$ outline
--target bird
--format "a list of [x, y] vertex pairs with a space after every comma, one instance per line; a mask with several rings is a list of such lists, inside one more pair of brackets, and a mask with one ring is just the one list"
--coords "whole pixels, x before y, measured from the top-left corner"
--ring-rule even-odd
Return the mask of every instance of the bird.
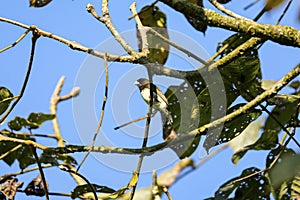
[[150, 96], [150, 88], [152, 88], [153, 93], [153, 97], [152, 108], [154, 108], [155, 112], [152, 114], [155, 115], [157, 111], [160, 111], [162, 118], [163, 124], [168, 123], [172, 124], [173, 123], [173, 119], [171, 114], [169, 110], [169, 106], [167, 98], [165, 96], [159, 88], [154, 84], [149, 82], [149, 80], [145, 78], [139, 78], [135, 83], [135, 85], [139, 88], [141, 96], [148, 105], [150, 104], [151, 97]]

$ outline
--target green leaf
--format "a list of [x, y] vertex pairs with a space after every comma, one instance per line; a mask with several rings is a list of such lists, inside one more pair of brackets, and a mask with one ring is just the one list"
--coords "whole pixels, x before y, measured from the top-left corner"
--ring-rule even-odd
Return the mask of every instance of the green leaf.
[[[286, 198], [290, 199], [292, 195], [300, 194], [299, 186], [300, 166], [300, 155], [295, 153], [292, 149], [285, 148], [281, 146], [271, 151], [267, 157], [266, 166], [268, 167], [272, 166], [268, 173], [271, 184], [275, 191], [276, 197], [282, 199], [286, 199]], [[279, 157], [275, 164], [271, 164]]]
[[39, 124], [41, 125], [43, 122], [54, 119], [55, 117], [55, 115], [53, 114], [45, 114], [40, 112], [38, 113], [33, 112], [31, 113], [30, 113], [27, 119], [28, 119], [28, 121]]
[[[206, 29], [207, 29], [207, 25], [206, 22], [200, 19], [192, 17], [187, 14], [185, 14], [185, 16], [189, 23], [197, 30], [203, 33], [205, 33]], [[203, 7], [203, 0], [189, 0], [187, 1], [195, 4], [201, 7]]]
[[[257, 109], [251, 109], [229, 122], [226, 122], [223, 127], [222, 131], [220, 135], [217, 133], [220, 131], [218, 131], [220, 127], [215, 128], [216, 132], [212, 131], [206, 135], [206, 138], [204, 142], [204, 148], [208, 151], [211, 147], [228, 142], [242, 133], [244, 129], [246, 129], [248, 125], [254, 121], [261, 115], [261, 111]], [[229, 109], [228, 113], [231, 113], [243, 106], [244, 104], [238, 104]]]
[[275, 147], [278, 143], [278, 136], [276, 131], [269, 130], [262, 133], [262, 134], [260, 138], [253, 144], [247, 146], [241, 149], [235, 153], [234, 154], [232, 157], [232, 162], [235, 164], [237, 164], [240, 159], [250, 150], [269, 150]]
[[256, 173], [261, 170], [254, 167], [250, 167], [252, 168], [245, 169], [240, 176], [232, 179], [223, 184], [215, 193], [214, 199], [213, 197], [209, 199], [225, 200], [229, 199], [229, 196], [235, 191], [233, 200], [234, 199], [270, 199], [270, 186], [267, 178], [261, 173], [251, 176], [240, 181], [239, 180], [252, 174]]
[[[22, 145], [21, 147], [14, 151], [8, 154], [8, 155], [3, 158], [3, 160], [7, 165], [11, 166], [16, 159], [19, 163], [19, 167], [22, 169], [23, 169], [30, 165], [35, 163], [36, 161], [32, 153], [32, 148], [26, 145]], [[0, 141], [0, 156], [5, 153], [9, 151], [19, 145], [19, 144], [14, 142], [8, 141]], [[16, 135], [14, 134], [9, 134], [9, 137], [14, 138], [25, 140], [30, 140], [35, 141], [34, 139], [27, 136]]]
[[[162, 12], [160, 10], [156, 5], [151, 5], [153, 6], [146, 6], [142, 8], [138, 15], [143, 25], [146, 26], [153, 28], [154, 30], [162, 35], [166, 38], [168, 39], [169, 37], [167, 29], [166, 20], [166, 15]], [[150, 61], [150, 62], [155, 63], [164, 64], [166, 61], [168, 57], [169, 53], [169, 44], [168, 44], [161, 39], [150, 32], [148, 32], [147, 35], [147, 40], [149, 48], [149, 53], [148, 57]], [[138, 44], [140, 51], [142, 47], [141, 42], [141, 37], [139, 33], [137, 30]]]
[[[242, 52], [240, 56], [232, 61], [228, 64], [220, 69], [220, 73], [222, 74], [223, 79], [229, 82], [234, 85], [242, 96], [247, 100], [251, 100], [263, 91], [261, 87], [261, 80], [262, 76], [260, 66], [260, 60], [258, 56], [258, 52], [256, 48], [245, 52]], [[223, 53], [222, 57], [232, 52], [237, 47], [242, 44], [251, 37], [239, 34], [234, 34], [224, 41], [219, 47], [220, 48], [224, 46], [228, 46]]]
[[55, 118], [55, 115], [50, 114], [38, 113], [30, 113], [29, 117], [26, 119], [18, 116], [14, 119], [8, 122], [8, 127], [12, 130], [20, 131], [22, 128], [34, 129], [39, 128], [42, 124], [44, 122], [48, 120], [51, 120]]
[[62, 164], [66, 164], [77, 165], [77, 162], [73, 157], [66, 154], [56, 153], [51, 153], [51, 154], [47, 152], [43, 152], [40, 157], [39, 160], [41, 163], [50, 164], [57, 166], [61, 165]]
[[[89, 186], [91, 185], [86, 184], [84, 185], [80, 185], [75, 188], [74, 189], [71, 194], [72, 199], [79, 198], [80, 198], [80, 196], [93, 191], [91, 187]], [[106, 186], [101, 186], [96, 184], [92, 184], [92, 185], [96, 191], [96, 192], [107, 193], [112, 193], [116, 191]]]
[[0, 115], [1, 115], [6, 111], [9, 106], [9, 105], [13, 99], [13, 95], [8, 88], [2, 87], [0, 87]]
[[291, 99], [291, 101], [289, 101], [286, 103], [284, 103], [275, 107], [271, 112], [271, 113], [268, 117], [265, 124], [264, 130], [269, 130], [267, 129], [278, 131], [276, 132], [280, 132], [282, 130], [282, 126], [284, 126], [289, 123], [292, 119], [296, 119], [295, 118], [297, 107], [298, 102], [299, 104], [299, 99]]

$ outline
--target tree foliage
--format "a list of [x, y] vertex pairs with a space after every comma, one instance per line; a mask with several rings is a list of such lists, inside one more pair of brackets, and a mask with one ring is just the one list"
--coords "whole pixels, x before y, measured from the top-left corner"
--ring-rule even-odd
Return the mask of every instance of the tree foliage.
[[[284, 46], [300, 47], [300, 31], [292, 27], [279, 25], [281, 18], [273, 25], [256, 22], [264, 13], [286, 6], [282, 16], [291, 9], [289, 1], [265, 1], [262, 10], [253, 20], [245, 18], [225, 8], [230, 1], [213, 0], [205, 1], [162, 0], [149, 3], [137, 2], [145, 6], [137, 13], [134, 2], [130, 7], [137, 29], [138, 50], [134, 50], [120, 34], [111, 19], [107, 0], [102, 0], [102, 16], [99, 16], [92, 4], [87, 5], [87, 11], [110, 31], [112, 35], [127, 53], [126, 55], [116, 55], [111, 52], [101, 52], [43, 30], [35, 26], [27, 25], [1, 17], [0, 22], [21, 27], [27, 31], [14, 43], [0, 50], [3, 53], [18, 44], [27, 34], [32, 33], [31, 53], [25, 79], [18, 95], [13, 94], [9, 87], [0, 86], [0, 120], [1, 124], [0, 145], [0, 157], [2, 164], [10, 166], [15, 162], [19, 165], [21, 173], [0, 174], [0, 199], [13, 199], [17, 193], [22, 191], [23, 182], [18, 182], [20, 174], [38, 170], [40, 175], [33, 177], [23, 192], [27, 195], [42, 196], [48, 199], [51, 194], [51, 186], [44, 175], [45, 168], [52, 167], [57, 168], [57, 173], [70, 173], [77, 184], [69, 194], [57, 194], [68, 198], [97, 199], [160, 199], [165, 194], [168, 199], [172, 199], [169, 189], [187, 174], [193, 173], [203, 164], [194, 162], [193, 155], [202, 145], [210, 158], [219, 148], [230, 146], [234, 151], [231, 160], [236, 165], [252, 151], [266, 151], [265, 168], [248, 167], [234, 177], [228, 177], [229, 181], [216, 185], [217, 191], [211, 191], [212, 196], [206, 199], [300, 199], [300, 158], [299, 152], [300, 144], [297, 129], [300, 125], [299, 119], [300, 105], [300, 81], [295, 80], [300, 73], [299, 64], [277, 81], [264, 80], [260, 49], [269, 41]], [[34, 112], [29, 108], [30, 113], [28, 117], [20, 116], [13, 112], [20, 99], [25, 95], [25, 88], [30, 91], [29, 79], [31, 75], [36, 40], [43, 40], [43, 36], [61, 42], [74, 50], [84, 52], [103, 59], [106, 72], [105, 93], [99, 124], [91, 146], [85, 143], [81, 146], [66, 143], [67, 138], [62, 138], [58, 122], [57, 103], [76, 97], [80, 92], [77, 87], [67, 95], [61, 97], [60, 93], [64, 78], [58, 84], [52, 96], [49, 113]], [[95, 141], [102, 124], [109, 89], [108, 80], [114, 74], [109, 74], [110, 69], [107, 65], [109, 61], [142, 64], [148, 72], [151, 83], [155, 74], [181, 79], [181, 84], [167, 86], [165, 94], [169, 103], [169, 109], [174, 119], [173, 123], [161, 123], [161, 142], [151, 146], [147, 145], [151, 119], [147, 117], [143, 146], [138, 149], [95, 145]], [[81, 162], [70, 154], [87, 153], [85, 159], [92, 151], [104, 154], [116, 154], [139, 155], [139, 164], [126, 185], [119, 188], [112, 188], [104, 183], [92, 182], [78, 171], [86, 159]], [[167, 24], [169, 13], [165, 13], [158, 7], [163, 4], [167, 5], [177, 14], [183, 14], [195, 31], [209, 34], [210, 27], [217, 27], [224, 30], [235, 31], [226, 40], [218, 42], [215, 54], [208, 61], [175, 43], [169, 35]], [[159, 175], [153, 170], [152, 184], [145, 188], [136, 188], [139, 180], [144, 157], [150, 156], [166, 148], [173, 150], [178, 158], [176, 164]], [[199, 68], [184, 71], [164, 65], [170, 59], [173, 48], [181, 51], [201, 63]], [[31, 9], [51, 9], [51, 1], [30, 1]], [[54, 134], [41, 134], [37, 132], [48, 121], [52, 121]], [[43, 141], [39, 142], [38, 137], [57, 140], [57, 145], [53, 146]], [[203, 8], [208, 1], [215, 7], [215, 11]], [[152, 110], [149, 106], [147, 115], [151, 117]], [[6, 122], [8, 116], [15, 118]], [[110, 6], [119, 6], [112, 2]], [[205, 184], [199, 180], [198, 185]], [[220, 10], [223, 14], [218, 14]]]

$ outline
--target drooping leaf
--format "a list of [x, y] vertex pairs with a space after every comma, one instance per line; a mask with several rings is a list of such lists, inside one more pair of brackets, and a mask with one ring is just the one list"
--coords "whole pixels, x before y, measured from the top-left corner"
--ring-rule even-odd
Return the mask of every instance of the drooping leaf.
[[232, 157], [232, 162], [235, 164], [237, 164], [240, 159], [250, 150], [269, 150], [275, 147], [278, 143], [278, 136], [276, 131], [269, 130], [265, 132], [264, 132], [258, 140], [253, 144], [247, 146], [234, 153], [234, 154]]
[[261, 120], [254, 122], [251, 123], [241, 134], [230, 141], [229, 140], [229, 145], [235, 153], [236, 152], [237, 152], [243, 148], [256, 142], [258, 138], [259, 131], [263, 122], [264, 122], [264, 119], [261, 119]]
[[297, 101], [299, 101], [300, 100], [300, 96], [296, 95], [288, 94], [278, 94], [273, 97], [268, 99], [267, 100], [267, 101], [269, 105], [273, 105], [282, 106], [282, 105]]
[[77, 161], [71, 156], [67, 155], [68, 154], [55, 153], [43, 152], [40, 157], [39, 160], [41, 163], [50, 164], [57, 166], [58, 166], [62, 164], [66, 164], [77, 165]]
[[0, 115], [1, 115], [6, 111], [9, 106], [9, 105], [13, 99], [12, 100], [13, 95], [10, 90], [4, 87], [0, 87]]
[[[217, 119], [225, 115], [226, 110], [238, 96], [236, 90], [229, 84], [223, 82], [222, 78], [217, 70], [210, 71], [204, 72], [197, 74], [188, 75], [183, 83], [178, 86], [170, 86], [164, 95], [168, 98], [170, 111], [174, 120], [172, 127], [176, 133], [177, 136], [184, 135], [197, 128], [212, 121], [213, 119]], [[200, 136], [199, 135], [193, 138], [188, 139], [178, 144], [174, 145], [171, 144], [171, 149], [175, 151], [180, 158], [188, 157], [196, 150], [200, 140]]]
[[[299, 182], [297, 186], [297, 180], [299, 181], [300, 171], [300, 155], [295, 153], [292, 149], [285, 148], [281, 146], [271, 151], [267, 157], [266, 166], [268, 167], [272, 166], [268, 173], [271, 184], [275, 191], [276, 197], [283, 197], [280, 199], [286, 199], [286, 198], [290, 199], [292, 195], [300, 194], [299, 186]], [[276, 160], [277, 159], [276, 163], [272, 163]], [[276, 158], [279, 156], [279, 159]]]
[[290, 121], [295, 119], [296, 112], [297, 108], [297, 105], [299, 101], [299, 99], [293, 98], [289, 98], [287, 102], [277, 106], [271, 111], [271, 113], [266, 120], [266, 122], [264, 128], [265, 132], [267, 130], [276, 130], [277, 132], [281, 131], [282, 127], [282, 126], [286, 126], [287, 123], [288, 125]]
[[56, 116], [52, 114], [36, 113], [32, 112], [34, 113], [30, 113], [27, 119], [17, 116], [16, 118], [7, 123], [10, 129], [18, 131], [22, 129], [23, 128], [34, 129], [39, 128], [42, 124], [43, 122], [54, 119], [55, 117]]
[[[220, 129], [220, 127], [214, 128], [216, 129], [218, 134], [215, 133], [214, 130], [210, 130], [212, 131], [206, 135], [206, 138], [204, 142], [204, 148], [208, 151], [211, 147], [228, 142], [242, 133], [244, 129], [246, 129], [249, 124], [255, 120], [261, 115], [261, 111], [257, 109], [251, 109], [244, 113], [238, 117], [237, 117], [231, 121], [225, 123], [220, 134], [219, 133], [218, 129]], [[228, 114], [233, 112], [241, 107], [246, 104], [238, 104], [229, 109]]]
[[270, 199], [270, 186], [267, 178], [261, 173], [259, 173], [255, 175], [245, 179], [238, 181], [240, 179], [247, 176], [257, 172], [260, 170], [254, 167], [250, 167], [252, 168], [245, 169], [240, 176], [232, 179], [225, 183], [215, 192], [215, 196], [209, 199], [221, 200], [225, 200], [229, 199], [229, 197], [234, 191], [234, 198], [232, 199], [258, 199], [256, 200], [262, 199], [266, 200]]
[[[198, 19], [190, 16], [187, 14], [185, 14], [185, 16], [189, 23], [197, 30], [203, 33], [205, 33], [205, 32], [207, 28], [207, 23], [202, 20], [203, 19]], [[189, 0], [187, 1], [195, 4], [201, 7], [203, 7], [203, 0]]]
[[[156, 31], [168, 39], [169, 37], [167, 29], [166, 19], [166, 15], [162, 12], [160, 10], [156, 5], [151, 5], [153, 6], [147, 6], [143, 7], [139, 13], [139, 16], [143, 25], [146, 26], [153, 28]], [[169, 44], [168, 44], [158, 37], [156, 36], [151, 32], [147, 32], [147, 38], [149, 50], [149, 54], [148, 59], [149, 57], [150, 62], [154, 63], [163, 64], [165, 63], [168, 57], [169, 53]], [[137, 31], [138, 43], [139, 48], [141, 51], [142, 46], [141, 41], [141, 37], [139, 31]]]
[[[84, 185], [80, 185], [75, 187], [71, 194], [72, 199], [79, 198], [83, 195], [87, 193], [89, 193], [93, 191], [93, 190], [90, 185], [86, 184]], [[96, 184], [92, 184], [96, 192], [103, 193], [114, 193], [115, 191], [115, 190], [110, 188], [106, 186], [101, 186]]]
[[[223, 79], [229, 82], [235, 86], [239, 92], [242, 97], [249, 101], [255, 97], [263, 91], [261, 87], [261, 79], [262, 77], [260, 65], [260, 61], [257, 49], [253, 49], [242, 53], [239, 57], [235, 59], [225, 66], [220, 69], [220, 73], [222, 74]], [[229, 45], [223, 52], [222, 57], [228, 54], [240, 45], [242, 44], [251, 37], [239, 34], [234, 34], [221, 43], [218, 48]]]
[[[21, 147], [10, 153], [3, 158], [3, 161], [7, 164], [11, 166], [16, 159], [19, 163], [19, 167], [22, 169], [23, 169], [30, 165], [35, 163], [36, 161], [32, 153], [31, 147], [30, 147], [26, 145], [22, 145]], [[1, 155], [11, 150], [20, 144], [14, 142], [8, 141], [0, 141], [0, 155]], [[26, 140], [30, 140], [35, 141], [34, 139], [27, 136], [11, 134], [9, 134], [9, 137], [21, 139]]]
[[45, 6], [53, 0], [30, 0], [30, 7], [44, 7]]

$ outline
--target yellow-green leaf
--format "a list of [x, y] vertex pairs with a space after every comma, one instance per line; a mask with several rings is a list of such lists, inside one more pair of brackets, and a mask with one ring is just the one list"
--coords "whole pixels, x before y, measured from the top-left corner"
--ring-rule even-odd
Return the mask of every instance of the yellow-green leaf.
[[[156, 32], [160, 33], [163, 36], [168, 39], [169, 37], [167, 29], [166, 19], [166, 15], [162, 12], [161, 12], [157, 6], [153, 5], [151, 6], [147, 6], [143, 7], [141, 11], [139, 13], [139, 18], [140, 18], [143, 25], [146, 26], [153, 28]], [[153, 34], [153, 33], [148, 32], [147, 34], [147, 38], [149, 49], [149, 54], [148, 58], [151, 63], [155, 63], [164, 64], [166, 61], [168, 57], [169, 53], [169, 45], [161, 39]], [[141, 38], [139, 32], [137, 31], [139, 49], [143, 48], [142, 47], [141, 42]]]

